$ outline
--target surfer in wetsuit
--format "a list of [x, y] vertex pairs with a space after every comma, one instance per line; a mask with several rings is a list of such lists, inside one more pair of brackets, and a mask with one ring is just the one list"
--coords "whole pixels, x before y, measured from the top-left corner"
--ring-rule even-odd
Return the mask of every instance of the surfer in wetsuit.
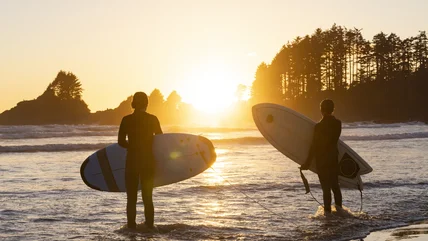
[[127, 220], [128, 228], [136, 229], [136, 208], [139, 180], [141, 185], [142, 198], [144, 203], [145, 225], [150, 228], [154, 228], [154, 209], [152, 197], [153, 187], [153, 181], [155, 169], [155, 162], [152, 147], [155, 134], [162, 134], [162, 132], [159, 121], [157, 117], [146, 112], [148, 104], [148, 96], [143, 92], [136, 92], [133, 97], [132, 106], [135, 109], [133, 114], [123, 117], [119, 130], [118, 137], [118, 144], [127, 150], [125, 174], [125, 178], [127, 197]]
[[334, 110], [334, 103], [331, 99], [326, 99], [321, 102], [320, 107], [323, 117], [321, 121], [315, 125], [312, 143], [305, 163], [301, 167], [302, 170], [307, 170], [310, 166], [313, 158], [315, 158], [315, 163], [323, 193], [324, 209], [325, 213], [331, 213], [331, 190], [334, 194], [335, 206], [338, 208], [342, 208], [342, 196], [338, 180], [339, 171], [338, 160], [338, 142], [342, 127], [341, 126], [341, 121], [335, 118], [332, 114]]

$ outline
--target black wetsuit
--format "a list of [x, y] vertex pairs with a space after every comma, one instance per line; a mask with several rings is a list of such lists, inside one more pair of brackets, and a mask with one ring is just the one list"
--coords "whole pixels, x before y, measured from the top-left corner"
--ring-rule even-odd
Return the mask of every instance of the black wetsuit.
[[331, 190], [334, 193], [335, 205], [342, 207], [342, 196], [338, 180], [339, 171], [338, 162], [338, 142], [341, 132], [341, 121], [330, 115], [326, 115], [320, 122], [315, 125], [313, 140], [309, 153], [308, 159], [309, 163], [315, 156], [316, 167], [323, 192], [324, 208], [327, 211], [331, 211]]
[[[138, 189], [138, 182], [140, 179], [142, 193], [142, 197], [144, 204], [145, 224], [152, 227], [154, 220], [154, 208], [152, 198], [154, 173], [155, 169], [155, 162], [152, 149], [154, 134], [163, 134], [157, 117], [140, 110], [135, 110], [133, 114], [125, 116], [122, 120], [119, 130], [118, 139], [119, 145], [127, 149], [125, 176], [126, 189], [127, 195], [127, 213], [128, 227], [132, 228], [136, 226], [136, 208]], [[126, 139], [128, 136], [128, 142]]]

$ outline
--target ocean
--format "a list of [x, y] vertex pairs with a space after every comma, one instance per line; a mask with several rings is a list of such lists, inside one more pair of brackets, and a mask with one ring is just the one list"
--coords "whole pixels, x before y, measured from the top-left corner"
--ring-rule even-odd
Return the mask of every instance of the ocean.
[[[80, 178], [80, 164], [93, 152], [116, 141], [118, 126], [74, 125], [19, 126], [0, 126], [0, 240], [220, 240], [356, 240], [364, 237], [372, 231], [405, 225], [422, 220], [428, 220], [428, 125], [417, 123], [377, 124], [368, 123], [344, 123], [341, 139], [351, 147], [373, 167], [373, 172], [362, 177], [364, 183], [363, 200], [357, 190], [342, 190], [346, 213], [324, 216], [318, 203], [305, 191], [299, 172], [298, 165], [284, 156], [267, 143], [256, 128], [190, 128], [164, 127], [164, 132], [183, 132], [203, 135], [212, 140], [216, 148], [218, 158], [212, 168], [193, 178], [154, 190], [155, 222], [158, 232], [130, 232], [122, 227], [126, 222], [126, 195], [122, 193], [109, 193], [93, 190], [87, 187]], [[322, 202], [322, 192], [316, 175], [307, 171], [306, 175], [315, 198]], [[137, 207], [137, 219], [143, 221], [143, 205], [140, 197]]]

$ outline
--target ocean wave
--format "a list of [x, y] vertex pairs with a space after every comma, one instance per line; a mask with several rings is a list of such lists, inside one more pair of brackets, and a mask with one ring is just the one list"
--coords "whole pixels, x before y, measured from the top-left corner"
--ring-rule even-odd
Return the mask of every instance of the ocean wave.
[[428, 138], [428, 132], [415, 132], [413, 133], [402, 133], [392, 134], [374, 135], [354, 136], [343, 136], [339, 139], [346, 141], [348, 140], [351, 141], [361, 141], [366, 140], [364, 141], [384, 140], [392, 140], [409, 139], [424, 138]]
[[28, 125], [8, 126], [4, 126], [0, 125], [0, 133], [19, 133], [24, 131], [43, 132], [63, 132], [80, 130], [87, 131], [93, 131], [118, 130], [118, 126], [104, 125]]
[[5, 133], [0, 134], [0, 139], [33, 139], [54, 138], [79, 137], [101, 136], [116, 136], [117, 134], [117, 130], [115, 131], [108, 131], [86, 132], [77, 131], [73, 132], [27, 132], [13, 133], [9, 133], [5, 134]]
[[[88, 125], [44, 125], [40, 126], [0, 126], [0, 140], [17, 139], [33, 139], [56, 138], [79, 137], [102, 136], [116, 136], [118, 131], [118, 126]], [[203, 127], [193, 127], [171, 126], [163, 126], [164, 132], [201, 133], [206, 133], [207, 135], [215, 133], [242, 133], [238, 135], [248, 135], [249, 137], [245, 137], [233, 139], [223, 139], [216, 142], [223, 144], [231, 143], [244, 144], [261, 144], [266, 143], [263, 138], [255, 137], [250, 137], [260, 132], [255, 128]], [[405, 128], [408, 126], [421, 125], [425, 124], [418, 122], [387, 124], [378, 124], [371, 122], [358, 122], [354, 123], [343, 123], [343, 129], [363, 129], [390, 128], [394, 129]], [[427, 138], [427, 132], [419, 132], [417, 133], [391, 134], [367, 136], [344, 136], [343, 140], [381, 140], [396, 139], [419, 138]]]
[[[409, 139], [424, 138], [428, 138], [428, 132], [416, 132], [414, 133], [404, 133], [394, 134], [374, 135], [356, 136], [358, 135], [342, 136], [339, 138], [344, 141], [358, 141], [391, 140]], [[241, 137], [243, 138], [220, 139], [214, 139], [211, 141], [215, 144], [231, 144], [252, 145], [257, 145], [268, 144], [268, 141], [263, 137]]]
[[411, 182], [407, 181], [390, 181], [384, 180], [386, 181], [382, 181], [368, 182], [364, 183], [364, 186], [368, 188], [388, 188], [403, 187], [422, 188], [426, 188], [427, 185], [428, 187], [428, 182], [418, 181]]
[[[97, 150], [112, 144], [113, 143], [85, 143], [81, 144], [56, 144], [34, 145], [20, 145], [4, 146], [0, 146], [0, 153], [14, 153], [37, 152], [53, 152], [74, 151]], [[239, 144], [248, 145], [269, 144], [263, 137], [243, 137], [245, 138], [225, 139], [212, 140], [214, 144]]]
[[[52, 125], [32, 126], [0, 126], [0, 139], [32, 139], [53, 138], [74, 137], [103, 136], [116, 136], [118, 132], [118, 126], [109, 126], [87, 125]], [[191, 127], [169, 126], [162, 127], [165, 132], [199, 133], [225, 133], [238, 132], [257, 131], [257, 128], [240, 128], [218, 127]]]
[[422, 122], [421, 122], [413, 121], [415, 122], [410, 122], [394, 123], [384, 124], [372, 122], [361, 122], [343, 123], [342, 129], [369, 129], [394, 128], [398, 128], [408, 126], [413, 126], [417, 125], [426, 126], [426, 124]]
[[43, 125], [39, 126], [0, 126], [0, 139], [30, 139], [53, 138], [69, 137], [84, 136], [113, 136], [117, 135], [118, 126], [109, 126], [87, 125]]
[[[84, 144], [57, 144], [35, 145], [27, 145], [5, 146], [0, 146], [0, 153], [23, 152], [50, 152], [73, 151], [92, 150], [96, 150], [111, 144], [113, 143], [86, 143]], [[347, 141], [370, 141], [393, 140], [407, 139], [424, 138], [428, 138], [428, 132], [417, 132], [415, 133], [387, 134], [383, 135], [354, 136], [342, 136], [340, 140]], [[210, 140], [216, 145], [265, 145], [270, 143], [263, 137], [243, 137], [241, 138], [217, 139]]]
[[399, 128], [403, 125], [399, 124], [376, 124], [372, 123], [370, 124], [364, 123], [366, 124], [356, 123], [351, 123], [347, 124], [343, 124], [343, 129], [372, 129], [391, 128]]
[[[51, 152], [72, 151], [95, 150], [99, 149], [113, 143], [86, 143], [84, 144], [57, 144], [35, 145], [26, 145], [4, 146], [0, 146], [0, 153], [23, 152]], [[347, 141], [371, 141], [394, 140], [407, 139], [424, 138], [428, 138], [428, 132], [417, 132], [415, 133], [387, 134], [383, 135], [352, 136], [342, 136], [340, 140]], [[243, 137], [241, 138], [217, 139], [210, 140], [216, 145], [266, 145], [270, 143], [263, 137]]]
[[215, 144], [234, 144], [249, 145], [253, 145], [268, 144], [268, 142], [265, 138], [261, 137], [241, 137], [243, 138], [239, 138], [221, 139], [212, 139], [211, 141]]
[[190, 132], [188, 131], [195, 132], [215, 132], [219, 133], [238, 132], [255, 131], [258, 129], [254, 126], [248, 127], [217, 127], [189, 126], [169, 126], [165, 127], [165, 129], [170, 132]]
[[0, 146], [0, 153], [22, 153], [45, 152], [53, 152], [76, 151], [97, 150], [112, 144], [113, 143], [98, 143], [94, 144], [57, 144], [35, 145], [30, 145], [8, 146]]

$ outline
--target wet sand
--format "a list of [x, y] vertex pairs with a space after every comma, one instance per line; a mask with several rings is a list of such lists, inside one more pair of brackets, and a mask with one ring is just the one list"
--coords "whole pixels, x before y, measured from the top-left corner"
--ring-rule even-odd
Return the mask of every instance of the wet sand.
[[402, 227], [383, 230], [373, 232], [363, 239], [365, 241], [399, 241], [397, 240], [403, 241], [407, 240], [418, 241], [428, 241], [428, 221], [425, 221]]

